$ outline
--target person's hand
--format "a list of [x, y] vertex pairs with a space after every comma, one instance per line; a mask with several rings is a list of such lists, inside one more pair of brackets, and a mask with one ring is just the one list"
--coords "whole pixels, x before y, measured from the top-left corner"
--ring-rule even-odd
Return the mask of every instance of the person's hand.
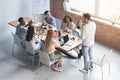
[[32, 26], [33, 22], [31, 19], [28, 23], [28, 26]]
[[68, 28], [66, 26], [64, 30], [67, 31], [68, 31]]
[[37, 30], [39, 36], [42, 35], [42, 31], [41, 30]]
[[46, 25], [47, 24], [45, 20], [42, 20], [42, 25]]

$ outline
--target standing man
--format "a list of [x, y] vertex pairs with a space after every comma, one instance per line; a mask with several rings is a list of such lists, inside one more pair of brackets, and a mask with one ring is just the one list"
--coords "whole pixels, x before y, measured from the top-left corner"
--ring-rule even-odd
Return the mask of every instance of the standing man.
[[90, 20], [91, 17], [89, 13], [85, 13], [84, 15], [83, 13], [84, 22], [84, 26], [82, 28], [82, 47], [84, 62], [84, 68], [82, 71], [80, 68], [80, 72], [84, 73], [88, 73], [88, 69], [92, 70], [90, 69], [93, 68], [93, 64], [92, 60], [93, 60], [92, 52], [95, 39], [96, 25], [93, 21]]
[[42, 22], [42, 25], [51, 27], [52, 28], [57, 28], [56, 23], [56, 22], [55, 18], [51, 15], [50, 10], [49, 12], [48, 10], [44, 12], [45, 17], [46, 16]]

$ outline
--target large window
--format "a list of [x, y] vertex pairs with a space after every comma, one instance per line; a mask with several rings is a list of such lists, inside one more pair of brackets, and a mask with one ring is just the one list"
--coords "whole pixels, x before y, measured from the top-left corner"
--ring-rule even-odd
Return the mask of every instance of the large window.
[[87, 12], [95, 16], [97, 16], [107, 20], [110, 20], [111, 22], [120, 23], [120, 4], [119, 6], [120, 0], [69, 0], [71, 8], [75, 8], [78, 9], [83, 12]]

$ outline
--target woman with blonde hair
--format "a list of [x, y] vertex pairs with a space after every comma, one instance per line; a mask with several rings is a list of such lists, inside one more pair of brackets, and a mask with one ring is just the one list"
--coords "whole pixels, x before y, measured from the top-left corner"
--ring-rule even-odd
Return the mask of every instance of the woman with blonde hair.
[[56, 62], [54, 66], [54, 70], [59, 71], [61, 71], [61, 68], [58, 66], [61, 65], [61, 56], [62, 56], [59, 51], [57, 51], [56, 52], [55, 47], [60, 46], [58, 39], [58, 31], [56, 30], [51, 30], [53, 29], [49, 30], [48, 31], [45, 42], [45, 51], [49, 56], [50, 60], [53, 61], [57, 59], [60, 59], [60, 61]]

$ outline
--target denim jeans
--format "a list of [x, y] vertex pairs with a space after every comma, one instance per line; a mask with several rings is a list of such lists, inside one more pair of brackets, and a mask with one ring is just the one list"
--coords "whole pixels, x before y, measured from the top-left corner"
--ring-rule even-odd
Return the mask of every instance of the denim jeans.
[[84, 60], [84, 69], [87, 70], [90, 68], [93, 68], [93, 64], [92, 60], [93, 60], [92, 50], [93, 46], [88, 46], [82, 45], [83, 56]]

